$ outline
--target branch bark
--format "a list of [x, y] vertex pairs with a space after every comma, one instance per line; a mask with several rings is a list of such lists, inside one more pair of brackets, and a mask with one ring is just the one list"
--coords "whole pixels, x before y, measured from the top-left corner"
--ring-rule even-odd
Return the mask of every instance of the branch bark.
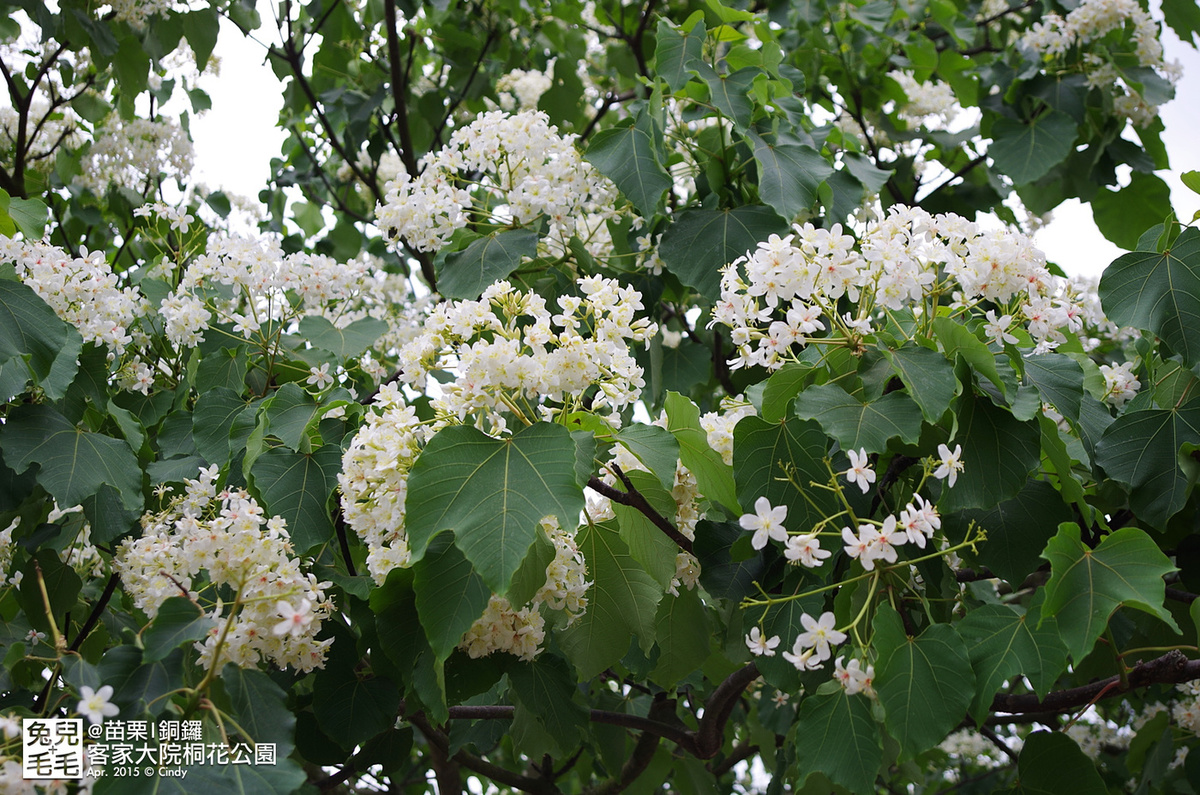
[[1153, 684], [1175, 684], [1200, 679], [1200, 660], [1189, 660], [1180, 650], [1173, 650], [1155, 659], [1140, 663], [1127, 672], [1125, 682], [1119, 675], [1078, 687], [1051, 693], [1043, 700], [1032, 694], [1010, 695], [997, 693], [992, 702], [991, 711], [1010, 714], [1035, 713], [1047, 714], [1067, 712], [1097, 701], [1117, 696]]
[[693, 542], [685, 536], [657, 511], [635, 487], [624, 473], [614, 465], [613, 470], [628, 491], [623, 492], [592, 476], [587, 485], [598, 493], [619, 504], [634, 508], [644, 515], [683, 550], [689, 553], [693, 552]]

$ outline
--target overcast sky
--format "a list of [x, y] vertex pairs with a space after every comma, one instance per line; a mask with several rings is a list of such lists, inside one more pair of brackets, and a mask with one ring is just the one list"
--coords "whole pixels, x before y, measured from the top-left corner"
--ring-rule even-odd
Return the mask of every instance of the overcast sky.
[[[204, 85], [212, 98], [212, 110], [191, 122], [199, 178], [213, 188], [219, 188], [254, 198], [268, 180], [270, 158], [278, 156], [284, 136], [275, 126], [281, 102], [279, 82], [264, 61], [265, 47], [246, 43], [229, 21], [222, 20], [223, 29], [216, 52], [221, 60], [220, 76], [205, 78]], [[1164, 137], [1173, 169], [1158, 173], [1170, 185], [1176, 213], [1186, 223], [1200, 207], [1200, 197], [1182, 185], [1179, 175], [1188, 170], [1200, 170], [1200, 152], [1195, 131], [1200, 130], [1200, 53], [1178, 40], [1168, 28], [1164, 36], [1167, 58], [1183, 62], [1184, 76], [1177, 88], [1176, 99], [1160, 110], [1166, 127]], [[1098, 275], [1122, 251], [1104, 239], [1094, 225], [1090, 209], [1073, 200], [1054, 210], [1052, 223], [1035, 236], [1040, 247], [1067, 272]], [[258, 34], [274, 33], [267, 3], [260, 3], [265, 25]]]

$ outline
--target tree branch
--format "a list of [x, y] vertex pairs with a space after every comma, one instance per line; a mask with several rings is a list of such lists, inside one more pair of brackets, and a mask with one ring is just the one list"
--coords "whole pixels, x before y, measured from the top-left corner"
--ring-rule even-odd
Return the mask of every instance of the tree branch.
[[1048, 694], [1044, 700], [1038, 698], [1036, 694], [1024, 694], [1018, 695], [996, 694], [991, 705], [991, 711], [1003, 713], [1063, 713], [1105, 699], [1154, 684], [1175, 684], [1200, 679], [1200, 660], [1189, 660], [1180, 650], [1173, 650], [1157, 658], [1138, 664], [1128, 671], [1124, 682], [1119, 675], [1078, 687]]
[[[545, 779], [526, 776], [509, 770], [460, 749], [449, 760], [501, 784], [535, 795], [558, 795], [559, 791], [555, 785]], [[448, 738], [430, 724], [423, 714], [419, 713], [407, 717], [425, 736], [432, 749], [446, 759], [449, 748]], [[444, 794], [441, 784], [441, 775], [439, 771], [439, 792]], [[458, 791], [462, 791], [460, 782]]]
[[705, 704], [704, 714], [696, 734], [696, 748], [695, 755], [704, 759], [711, 759], [719, 752], [724, 742], [724, 732], [725, 726], [742, 693], [760, 674], [755, 663], [751, 662], [733, 673], [714, 691]]
[[619, 467], [613, 465], [612, 469], [628, 491], [622, 492], [595, 477], [591, 478], [587, 485], [595, 491], [615, 502], [636, 509], [644, 515], [683, 550], [689, 553], [693, 552], [693, 542], [685, 536], [657, 511], [635, 487]]
[[[705, 704], [704, 713], [697, 730], [690, 730], [681, 725], [670, 724], [666, 719], [674, 716], [674, 700], [663, 700], [672, 707], [668, 712], [666, 706], [652, 707], [648, 717], [603, 710], [590, 710], [589, 717], [593, 722], [626, 727], [671, 740], [692, 755], [702, 759], [711, 759], [718, 754], [724, 743], [724, 730], [731, 714], [744, 690], [761, 674], [752, 661], [733, 673], [716, 688]], [[515, 708], [508, 705], [450, 706], [448, 713], [450, 719], [512, 719]], [[409, 717], [419, 729], [426, 722], [422, 715]]]

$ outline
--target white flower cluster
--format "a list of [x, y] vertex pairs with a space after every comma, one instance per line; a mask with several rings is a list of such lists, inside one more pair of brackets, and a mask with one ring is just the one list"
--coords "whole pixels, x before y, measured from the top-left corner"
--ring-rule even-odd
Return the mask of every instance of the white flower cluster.
[[365, 421], [344, 454], [338, 478], [344, 519], [366, 544], [369, 551], [367, 561], [368, 572], [377, 584], [382, 584], [390, 570], [409, 566], [411, 558], [404, 525], [408, 475], [424, 443], [432, 434], [432, 430], [419, 420], [414, 409], [408, 405], [399, 389], [389, 384], [379, 390], [374, 405], [377, 411], [367, 413]]
[[[338, 476], [344, 520], [368, 546], [367, 569], [375, 582], [382, 585], [392, 568], [407, 568], [412, 561], [404, 523], [408, 476], [423, 445], [434, 432], [435, 425], [421, 422], [396, 386], [388, 384], [379, 391], [375, 403], [378, 413], [371, 412], [343, 456], [343, 467]], [[527, 605], [515, 609], [505, 598], [493, 595], [485, 612], [465, 634], [461, 646], [472, 658], [502, 651], [530, 660], [540, 651], [545, 637], [545, 622], [542, 607], [564, 613], [568, 625], [585, 611], [587, 583], [583, 558], [575, 543], [574, 533], [563, 530], [552, 516], [542, 520], [542, 529], [555, 547], [555, 556], [546, 569], [546, 581]]]
[[[1065, 339], [1063, 331], [1083, 331], [1087, 310], [1067, 280], [1049, 274], [1044, 255], [1027, 236], [1008, 230], [985, 230], [955, 214], [932, 215], [918, 208], [891, 207], [886, 217], [868, 227], [858, 244], [836, 224], [830, 231], [807, 224], [793, 226], [794, 233], [781, 238], [775, 235], [722, 270], [721, 297], [714, 309], [713, 322], [729, 326], [739, 355], [730, 360], [730, 367], [761, 366], [776, 370], [793, 357], [792, 350], [827, 328], [848, 338], [869, 333], [881, 312], [912, 306], [915, 311], [931, 311], [931, 302], [944, 295], [952, 295], [956, 312], [985, 314], [975, 306], [985, 300], [1005, 307], [1006, 323], [1022, 324], [1037, 344], [1037, 352], [1051, 350]], [[837, 314], [835, 305], [844, 295], [857, 304], [854, 313]]]
[[[962, 729], [949, 734], [937, 747], [949, 756], [951, 760], [989, 769], [1000, 767], [1009, 763], [1009, 758], [992, 742], [973, 729]], [[1011, 746], [1014, 751], [1019, 751], [1023, 743], [1019, 737], [1005, 738], [1006, 746], [1011, 741], [1015, 747]]]
[[96, 130], [81, 173], [74, 182], [102, 194], [111, 183], [142, 193], [155, 184], [160, 175], [173, 178], [182, 183], [192, 169], [194, 151], [187, 134], [175, 119], [165, 118], [159, 121], [139, 118], [124, 120], [112, 113]]
[[[243, 491], [216, 491], [218, 468], [201, 469], [197, 479], [186, 481], [184, 495], [176, 497], [165, 510], [142, 516], [143, 536], [122, 542], [113, 561], [125, 587], [137, 607], [154, 619], [165, 599], [181, 595], [209, 605], [209, 614], [217, 623], [203, 642], [197, 642], [201, 666], [221, 668], [228, 661], [247, 668], [265, 662], [306, 672], [322, 667], [330, 640], [315, 639], [333, 606], [324, 591], [329, 585], [304, 572], [293, 552], [283, 518], [265, 516], [262, 508]], [[236, 597], [232, 604], [225, 602], [217, 592], [227, 587]]]
[[617, 426], [620, 411], [637, 400], [644, 385], [642, 370], [629, 350], [630, 343], [646, 343], [657, 331], [657, 325], [636, 315], [642, 308], [640, 293], [611, 279], [585, 276], [576, 283], [582, 295], [558, 297], [559, 313], [552, 312], [538, 293], [515, 290], [508, 282], [497, 282], [487, 289], [480, 300], [444, 303], [434, 308], [421, 333], [398, 353], [403, 382], [423, 392], [431, 372], [440, 371], [456, 373], [453, 382], [441, 385], [442, 396], [432, 402], [436, 411], [446, 422], [472, 422], [496, 434], [507, 428], [506, 412], [513, 412], [526, 421], [551, 420], [559, 413], [585, 407]]
[[858, 560], [866, 571], [874, 570], [877, 560], [895, 564], [897, 557], [896, 547], [910, 542], [924, 549], [927, 541], [941, 526], [941, 521], [935, 507], [919, 495], [914, 495], [914, 501], [904, 508], [898, 518], [894, 515], [887, 516], [879, 526], [869, 523], [860, 524], [856, 532], [849, 527], [844, 527], [841, 532], [845, 551], [848, 557]]
[[527, 605], [517, 611], [505, 597], [492, 595], [483, 615], [473, 623], [458, 646], [472, 658], [479, 658], [498, 651], [508, 653], [527, 661], [535, 658], [540, 652], [545, 639], [545, 617], [540, 607], [543, 603], [551, 610], [561, 611], [568, 618], [563, 626], [569, 626], [585, 612], [587, 604], [586, 592], [591, 583], [587, 581], [585, 562], [572, 534], [562, 531], [554, 517], [546, 517], [540, 526], [556, 547], [555, 557], [547, 567], [545, 583]]
[[107, 0], [107, 4], [111, 7], [116, 19], [129, 23], [135, 30], [142, 30], [149, 19], [156, 15], [166, 15], [174, 6], [173, 0]]
[[19, 526], [21, 522], [21, 517], [17, 515], [0, 534], [0, 585], [19, 585], [19, 578], [14, 581], [8, 578], [8, 570], [12, 563], [15, 546], [13, 540], [13, 533]]
[[[52, 107], [48, 99], [38, 94], [31, 98], [29, 109], [26, 115], [26, 158], [30, 163], [47, 157], [60, 145], [70, 148], [79, 146], [83, 141], [78, 131], [79, 120], [69, 106]], [[18, 136], [20, 115], [10, 104], [0, 108], [0, 152], [10, 153], [14, 150]], [[6, 57], [10, 52], [3, 52]]]
[[863, 661], [857, 658], [851, 659], [847, 665], [843, 666], [843, 657], [839, 656], [835, 661], [834, 679], [840, 684], [848, 695], [862, 693], [873, 699], [876, 695], [873, 686], [875, 675], [874, 667], [869, 662], [863, 668]]
[[500, 107], [509, 113], [515, 109], [522, 111], [536, 111], [541, 96], [552, 86], [552, 80], [548, 73], [554, 69], [551, 63], [545, 71], [515, 69], [500, 77], [495, 84]]
[[21, 280], [35, 291], [62, 319], [76, 328], [85, 341], [107, 346], [118, 355], [133, 341], [131, 329], [137, 317], [145, 312], [144, 300], [134, 287], [119, 287], [119, 279], [101, 252], [90, 252], [81, 248], [79, 257], [73, 257], [58, 247], [37, 241], [18, 241], [0, 235], [0, 262], [11, 262]]
[[1105, 380], [1105, 389], [1104, 400], [1118, 409], [1135, 396], [1142, 385], [1133, 372], [1134, 362], [1126, 362], [1116, 366], [1102, 365], [1099, 368]]
[[1104, 38], [1114, 31], [1127, 31], [1139, 66], [1153, 70], [1161, 77], [1173, 83], [1181, 76], [1181, 69], [1178, 63], [1164, 61], [1158, 26], [1144, 7], [1135, 0], [1084, 0], [1064, 18], [1054, 13], [1047, 13], [1025, 33], [1021, 42], [1048, 60], [1066, 56], [1076, 45], [1082, 49], [1080, 67], [1086, 76], [1089, 88], [1107, 88], [1113, 95], [1114, 109], [1140, 127], [1148, 126], [1157, 115], [1158, 108], [1133, 86], [1114, 56], [1121, 54], [1111, 43], [1091, 48], [1087, 46]]
[[424, 169], [416, 179], [405, 173], [389, 184], [385, 201], [376, 207], [376, 222], [394, 246], [402, 237], [414, 250], [435, 251], [446, 244], [454, 232], [472, 223], [486, 222], [502, 226], [528, 224], [545, 215], [550, 228], [542, 243], [561, 251], [572, 235], [578, 235], [595, 255], [604, 253], [610, 245], [605, 221], [614, 216], [617, 193], [615, 186], [581, 158], [570, 136], [560, 136], [543, 112], [525, 111], [513, 115], [493, 110], [454, 132], [448, 145], [424, 161]]
[[918, 82], [910, 72], [895, 70], [887, 75], [898, 82], [908, 101], [899, 108], [898, 117], [911, 125], [919, 126], [925, 124], [932, 129], [949, 127], [962, 109], [957, 100], [950, 85], [941, 81], [933, 80], [923, 83]]
[[[323, 315], [341, 327], [366, 313], [354, 311], [375, 284], [365, 257], [342, 263], [328, 256], [298, 252], [285, 256], [277, 240], [231, 235], [215, 235], [209, 238], [206, 251], [187, 266], [175, 291], [160, 303], [167, 337], [179, 347], [195, 347], [213, 320], [234, 325], [234, 331], [247, 339], [261, 332], [270, 337], [284, 323], [309, 314]], [[173, 223], [184, 223], [177, 212], [154, 205], [155, 213]]]

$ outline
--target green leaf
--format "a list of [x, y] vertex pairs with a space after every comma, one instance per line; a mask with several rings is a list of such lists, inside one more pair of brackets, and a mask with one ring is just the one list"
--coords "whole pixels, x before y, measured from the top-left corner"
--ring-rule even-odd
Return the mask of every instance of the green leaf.
[[1171, 249], [1162, 253], [1148, 252], [1132, 252], [1119, 257], [1104, 271], [1098, 290], [1105, 314], [1116, 324], [1147, 330], [1159, 337], [1190, 366], [1200, 365], [1200, 230], [1188, 228], [1179, 237]]
[[360, 678], [355, 671], [326, 669], [322, 674], [329, 673], [334, 675], [318, 676], [318, 682], [314, 689], [313, 710], [323, 731], [345, 748], [349, 749], [368, 740], [395, 725], [400, 699], [399, 692], [388, 680], [381, 678]]
[[853, 152], [843, 152], [843, 158], [846, 168], [854, 178], [860, 182], [869, 193], [878, 193], [886, 184], [889, 178], [895, 173], [894, 169], [890, 170], [884, 170], [877, 168], [873, 160], [865, 155]]
[[681, 589], [678, 596], [665, 596], [659, 606], [656, 621], [656, 635], [660, 653], [657, 666], [651, 674], [651, 679], [661, 686], [669, 688], [700, 667], [708, 658], [713, 637], [710, 631], [707, 612], [697, 590]]
[[987, 532], [987, 539], [978, 547], [977, 560], [998, 576], [1017, 586], [1040, 565], [1040, 553], [1058, 525], [1072, 517], [1072, 513], [1057, 490], [1047, 481], [1030, 480], [1016, 496], [989, 506], [946, 515], [945, 523], [948, 534], [957, 540], [965, 539], [969, 522], [973, 520]]
[[1093, 217], [1097, 227], [1107, 239], [1123, 249], [1131, 250], [1136, 248], [1141, 234], [1157, 224], [1161, 224], [1172, 212], [1170, 187], [1157, 175], [1134, 171], [1131, 175], [1130, 184], [1117, 191], [1101, 188], [1091, 200]]
[[1040, 115], [1027, 124], [1002, 117], [992, 125], [991, 134], [994, 139], [987, 150], [997, 169], [1012, 178], [1014, 184], [1018, 186], [1034, 182], [1049, 173], [1052, 168], [1063, 161], [1073, 150], [1078, 129], [1075, 122], [1069, 115], [1056, 111]]
[[1119, 606], [1131, 607], [1159, 617], [1176, 632], [1180, 631], [1169, 611], [1164, 608], [1165, 590], [1163, 576], [1177, 569], [1143, 530], [1130, 527], [1122, 528], [1105, 537], [1094, 550], [1082, 543], [1079, 525], [1069, 522], [1060, 525], [1058, 533], [1047, 545], [1042, 555], [1051, 564], [1051, 576], [1045, 587], [1043, 615], [1056, 617], [1064, 640], [1074, 660], [1081, 661], [1091, 650], [1096, 640], [1106, 628], [1109, 618]]
[[958, 476], [955, 488], [944, 488], [938, 506], [947, 511], [990, 507], [1017, 494], [1025, 484], [1030, 473], [1040, 464], [1040, 428], [1035, 421], [1022, 422], [1006, 409], [995, 406], [987, 397], [965, 394], [960, 399], [958, 430], [953, 441], [961, 444], [964, 469]]
[[248, 355], [245, 345], [234, 348], [221, 348], [204, 356], [200, 363], [196, 377], [196, 388], [198, 393], [203, 396], [213, 389], [218, 388], [228, 389], [240, 395], [245, 386], [245, 380], [248, 363]]
[[615, 530], [601, 525], [590, 525], [583, 530], [577, 540], [579, 549], [583, 552], [592, 584], [587, 591], [588, 610], [574, 624], [561, 632], [559, 638], [561, 646], [583, 680], [590, 679], [623, 657], [629, 649], [632, 636], [636, 635], [643, 650], [649, 650], [655, 641], [657, 606], [662, 596], [662, 589], [636, 562]]
[[669, 91], [674, 94], [681, 90], [691, 78], [691, 74], [695, 69], [695, 62], [701, 61], [703, 44], [706, 36], [704, 21], [701, 17], [689, 32], [684, 33], [665, 19], [660, 19], [657, 25], [655, 55], [655, 73], [666, 81]]
[[[307, 777], [305, 770], [293, 759], [280, 756], [275, 765], [229, 764], [223, 766], [218, 764], [192, 766], [182, 769], [187, 771], [185, 777], [164, 777], [157, 779], [158, 786], [150, 792], [154, 795], [191, 795], [200, 792], [210, 795], [292, 795], [303, 785]], [[138, 795], [128, 791], [129, 783], [122, 783], [119, 789], [114, 789], [114, 795]], [[103, 781], [128, 782], [132, 779], [104, 779]]]
[[636, 121], [601, 131], [592, 136], [585, 157], [602, 174], [612, 180], [643, 217], [648, 218], [654, 216], [664, 193], [672, 184], [670, 176], [660, 161], [654, 135], [648, 115], [641, 114]]
[[719, 74], [706, 64], [700, 62], [698, 69], [700, 77], [709, 88], [710, 101], [724, 117], [733, 121], [735, 127], [740, 130], [745, 130], [751, 121], [754, 106], [748, 95], [755, 77], [762, 73], [761, 69], [754, 67], [746, 67], [729, 74]]
[[614, 434], [614, 438], [640, 461], [657, 477], [664, 488], [673, 489], [676, 466], [679, 456], [679, 446], [674, 436], [665, 429], [655, 425], [633, 424], [625, 427]]
[[563, 426], [539, 422], [506, 439], [494, 439], [471, 427], [451, 427], [441, 430], [430, 440], [411, 470], [406, 507], [406, 526], [414, 560], [422, 556], [429, 541], [444, 528], [453, 530], [457, 544], [493, 592], [505, 595], [514, 574], [522, 563], [544, 517], [555, 516], [563, 528], [576, 527], [583, 504], [582, 489], [575, 476], [575, 441]]
[[[57, 553], [50, 549], [40, 549], [26, 562], [18, 592], [17, 600], [30, 624], [36, 629], [48, 631], [47, 606], [58, 622], [75, 607], [82, 587], [82, 580], [72, 568], [61, 561]], [[42, 593], [39, 581], [39, 567], [41, 583], [45, 584], [46, 598]]]
[[731, 467], [725, 464], [721, 456], [708, 445], [706, 432], [700, 427], [699, 410], [688, 398], [670, 391], [665, 398], [665, 408], [668, 418], [667, 430], [674, 435], [679, 445], [680, 460], [695, 476], [701, 493], [707, 498], [723, 505], [736, 514], [741, 514]]
[[980, 340], [968, 329], [956, 321], [945, 317], [938, 317], [933, 320], [934, 333], [946, 356], [952, 362], [959, 355], [977, 372], [985, 376], [1000, 390], [1001, 394], [1007, 394], [1007, 387], [998, 372], [995, 355], [988, 349], [987, 345]]
[[1112, 479], [1126, 486], [1130, 492], [1130, 507], [1142, 521], [1156, 528], [1165, 528], [1169, 519], [1180, 511], [1186, 503], [1189, 489], [1188, 477], [1178, 464], [1177, 454], [1184, 443], [1200, 444], [1200, 398], [1193, 398], [1181, 407], [1128, 412], [1109, 425], [1095, 448], [1095, 461]]
[[[330, 352], [343, 361], [361, 354], [373, 345], [378, 338], [388, 331], [389, 326], [386, 320], [367, 317], [356, 320], [341, 329], [325, 318], [317, 315], [308, 315], [300, 319], [298, 326], [300, 334], [308, 340], [313, 346]], [[444, 281], [439, 278], [439, 290], [444, 286]], [[469, 297], [474, 298], [480, 294], [476, 293]]]
[[767, 422], [778, 422], [789, 415], [792, 401], [807, 384], [815, 370], [809, 362], [788, 362], [768, 378], [763, 389], [760, 414]]
[[193, 11], [184, 15], [184, 33], [195, 56], [198, 71], [203, 73], [207, 67], [209, 59], [217, 41], [219, 30], [219, 23], [217, 9], [209, 9]]
[[231, 663], [222, 668], [221, 679], [231, 703], [240, 732], [244, 732], [246, 739], [256, 743], [275, 742], [277, 757], [281, 759], [290, 754], [293, 747], [296, 717], [287, 706], [287, 693], [268, 675], [253, 669], [245, 669]]
[[224, 464], [229, 460], [231, 449], [230, 435], [235, 420], [249, 405], [234, 391], [225, 387], [218, 387], [201, 393], [197, 401], [193, 415], [193, 439], [198, 453], [211, 464]]
[[491, 593], [459, 549], [443, 536], [433, 542], [423, 558], [413, 565], [417, 609], [431, 646], [440, 661], [444, 661], [453, 651], [472, 624], [482, 615], [488, 604]]
[[506, 278], [521, 265], [523, 258], [536, 256], [539, 233], [530, 229], [514, 229], [489, 234], [472, 242], [464, 250], [448, 254], [438, 277], [438, 289], [445, 297], [455, 299], [476, 299], [495, 281]]
[[1163, 0], [1162, 9], [1164, 20], [1175, 32], [1182, 41], [1195, 45], [1198, 40], [1197, 36], [1200, 32], [1200, 6], [1190, 0]]
[[[971, 715], [978, 725], [983, 725], [994, 697], [1008, 680], [1023, 674], [1029, 679], [1039, 697], [1044, 698], [1066, 666], [1067, 651], [1061, 640], [1057, 620], [1050, 618], [1041, 620], [1040, 610], [1031, 605], [1029, 613], [1022, 614], [1005, 605], [985, 604], [971, 610], [957, 626], [958, 632], [966, 643], [969, 659], [976, 678], [976, 692], [970, 708]], [[1040, 593], [1035, 599], [1041, 602]]]
[[[50, 376], [59, 352], [68, 340], [67, 326], [35, 292], [23, 283], [0, 279], [0, 364], [7, 370], [12, 366], [17, 374], [14, 384], [20, 383], [22, 388], [31, 378], [39, 384]], [[15, 395], [0, 395], [0, 400], [6, 400]]]
[[942, 741], [965, 717], [974, 692], [975, 680], [965, 645], [953, 628], [946, 624], [931, 624], [917, 638], [907, 637], [895, 610], [881, 609], [875, 621], [876, 633], [874, 643], [879, 655], [876, 666], [875, 687], [885, 711], [885, 724], [889, 732], [900, 744], [905, 753], [915, 756]]
[[760, 197], [785, 219], [793, 219], [810, 208], [816, 201], [818, 188], [833, 172], [832, 166], [817, 150], [809, 146], [794, 144], [771, 144], [752, 132], [748, 137], [752, 145], [758, 168]]
[[1031, 734], [1025, 741], [1018, 759], [1018, 784], [1014, 792], [1018, 795], [1062, 795], [1067, 792], [1073, 795], [1106, 795], [1109, 791], [1100, 776], [1095, 763], [1081, 751], [1077, 744], [1068, 735], [1058, 732], [1041, 731]]
[[875, 783], [883, 758], [879, 728], [873, 717], [870, 702], [864, 695], [847, 695], [841, 688], [833, 693], [808, 695], [803, 699], [796, 718], [796, 735], [799, 740], [795, 745], [796, 765], [806, 778], [813, 773], [824, 773], [833, 783], [843, 786], [857, 795], [868, 795], [875, 792]]
[[281, 447], [272, 448], [257, 458], [252, 467], [254, 483], [260, 492], [268, 513], [286, 519], [288, 532], [297, 552], [302, 554], [321, 544], [332, 541], [334, 529], [330, 515], [329, 500], [337, 484], [337, 475], [341, 468], [341, 449], [335, 445], [324, 445], [311, 454], [297, 453]]
[[947, 358], [936, 351], [913, 343], [896, 350], [883, 350], [884, 355], [907, 388], [911, 397], [921, 409], [923, 417], [930, 423], [936, 423], [945, 412], [959, 387], [953, 368]]
[[189, 599], [181, 596], [169, 597], [160, 607], [158, 613], [142, 633], [143, 657], [144, 662], [156, 662], [161, 660], [184, 643], [201, 640], [207, 635], [210, 628], [216, 626], [216, 621], [208, 616], [201, 608]]
[[901, 392], [891, 392], [876, 400], [864, 403], [835, 384], [826, 384], [808, 388], [799, 394], [794, 403], [796, 415], [803, 419], [815, 419], [828, 434], [837, 440], [843, 450], [865, 449], [869, 453], [885, 452], [889, 439], [898, 438], [907, 443], [915, 443], [920, 435], [922, 417], [921, 410], [911, 397]]
[[143, 506], [141, 466], [125, 441], [81, 430], [50, 406], [43, 404], [24, 404], [13, 410], [0, 430], [0, 446], [4, 451], [5, 463], [19, 474], [37, 463], [36, 480], [63, 506], [77, 506], [107, 483], [117, 490], [125, 507], [138, 510]]
[[114, 687], [113, 702], [120, 708], [122, 719], [131, 719], [146, 713], [158, 715], [169, 705], [169, 700], [163, 697], [182, 688], [182, 650], [176, 650], [160, 661], [143, 663], [141, 650], [131, 645], [113, 647], [106, 652], [99, 665], [101, 681]]
[[11, 198], [7, 212], [16, 225], [28, 240], [40, 240], [43, 236], [48, 217], [48, 209], [46, 204], [38, 199]]
[[[772, 506], [786, 505], [788, 510], [784, 524], [790, 530], [806, 532], [824, 517], [836, 513], [838, 509], [834, 496], [826, 490], [810, 488], [810, 481], [825, 483], [830, 478], [823, 462], [829, 446], [828, 438], [817, 423], [792, 417], [781, 423], [769, 423], [757, 417], [747, 417], [739, 421], [734, 431], [734, 473], [740, 505], [752, 506], [759, 497], [766, 497]], [[795, 485], [786, 478], [790, 472]]]
[[767, 239], [772, 233], [786, 233], [787, 225], [772, 209], [761, 206], [742, 206], [732, 210], [688, 210], [680, 213], [662, 235], [658, 251], [667, 269], [687, 285], [694, 288], [711, 301], [716, 301], [720, 294], [720, 269], [757, 247], [758, 241]]
[[[666, 534], [638, 509], [613, 502], [611, 507], [615, 513], [621, 537], [628, 547], [633, 558], [665, 589], [676, 574], [676, 558], [679, 548]], [[626, 473], [635, 487], [653, 508], [673, 523], [677, 507], [671, 492], [662, 487], [658, 480], [649, 473], [636, 471]]]
[[309, 452], [308, 435], [309, 428], [319, 422], [320, 412], [314, 398], [294, 383], [285, 384], [262, 403], [262, 412], [265, 418], [265, 427], [268, 433], [278, 438], [290, 449], [299, 452]]
[[1073, 421], [1078, 421], [1083, 393], [1083, 369], [1078, 362], [1063, 354], [1043, 354], [1024, 357], [1025, 376], [1037, 389], [1043, 401], [1052, 404], [1059, 413]]
[[513, 690], [523, 705], [530, 710], [538, 724], [550, 734], [562, 749], [574, 749], [578, 744], [588, 721], [588, 710], [575, 698], [578, 691], [575, 678], [564, 659], [548, 654], [541, 654], [535, 661], [518, 663], [508, 666], [507, 673]]

